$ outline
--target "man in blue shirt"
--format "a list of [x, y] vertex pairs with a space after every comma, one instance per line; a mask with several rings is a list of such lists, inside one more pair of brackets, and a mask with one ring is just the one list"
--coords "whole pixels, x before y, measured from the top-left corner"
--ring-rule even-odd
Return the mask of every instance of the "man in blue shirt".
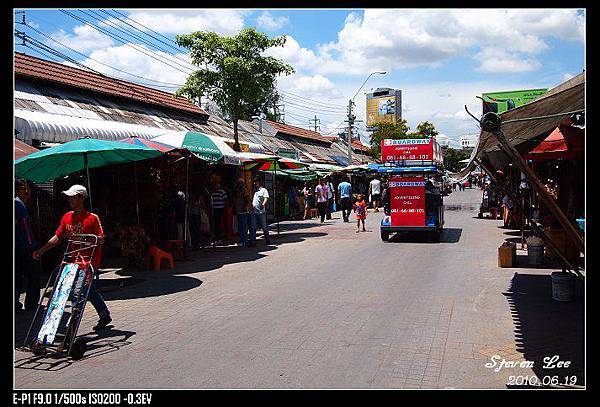
[[24, 288], [26, 293], [25, 300], [25, 311], [31, 311], [36, 309], [40, 295], [40, 287], [39, 274], [40, 266], [39, 262], [33, 259], [32, 254], [36, 247], [36, 243], [31, 230], [31, 226], [26, 203], [29, 199], [31, 194], [31, 190], [26, 180], [17, 179], [15, 182], [15, 191], [16, 195], [15, 200], [15, 306], [16, 312], [23, 311], [22, 305], [19, 300], [20, 295]]
[[352, 186], [347, 179], [338, 185], [339, 195], [338, 193], [339, 198], [338, 202], [342, 210], [343, 220], [345, 222], [349, 222], [349, 218], [352, 208], [352, 204], [351, 200], [352, 194]]

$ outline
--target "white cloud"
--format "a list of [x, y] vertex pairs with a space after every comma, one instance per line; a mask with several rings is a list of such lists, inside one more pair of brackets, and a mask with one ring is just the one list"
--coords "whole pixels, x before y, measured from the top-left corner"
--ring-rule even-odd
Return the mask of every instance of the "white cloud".
[[329, 93], [335, 87], [333, 83], [327, 78], [318, 74], [313, 76], [305, 76], [299, 77], [294, 79], [293, 89], [297, 91], [303, 92], [322, 93]]
[[[363, 17], [353, 12], [347, 17], [343, 28], [339, 31], [337, 40], [322, 44], [316, 48], [316, 52], [299, 46], [295, 41], [291, 40], [290, 52], [284, 55], [291, 61], [297, 58], [298, 53], [312, 56], [309, 60], [302, 60], [316, 73], [324, 74], [339, 73], [363, 75], [376, 70], [388, 70], [419, 67], [435, 68], [451, 58], [468, 56], [475, 51], [481, 56], [494, 51], [495, 61], [502, 70], [511, 72], [537, 69], [540, 65], [531, 57], [549, 48], [543, 38], [552, 37], [568, 40], [583, 40], [585, 18], [575, 10], [506, 10], [490, 9], [468, 10], [387, 10], [365, 10]], [[492, 71], [491, 63], [482, 60], [481, 71]]]
[[[158, 60], [145, 55], [126, 45], [115, 46], [93, 51], [88, 56], [95, 60], [87, 59], [83, 61], [84, 65], [110, 76], [120, 78], [134, 82], [144, 82], [144, 79], [136, 78], [95, 62], [99, 61], [107, 65], [132, 74], [166, 83], [183, 84], [187, 78], [187, 74], [178, 70], [165, 65]], [[175, 56], [189, 62], [190, 60], [189, 55], [181, 53]], [[158, 51], [154, 51], [155, 54], [166, 57], [165, 53]], [[176, 89], [159, 88], [168, 91], [175, 91]], [[145, 46], [137, 45], [135, 46], [147, 49]], [[178, 66], [176, 62], [170, 65]], [[148, 85], [153, 82], [146, 81]], [[188, 71], [180, 67], [182, 71]]]
[[[62, 29], [50, 35], [55, 40], [63, 44], [80, 52], [84, 53], [95, 50], [109, 47], [113, 44], [113, 40], [108, 36], [87, 25], [75, 26], [72, 34], [66, 32]], [[53, 47], [56, 47], [56, 43], [50, 41], [47, 43]]]
[[313, 68], [317, 58], [314, 52], [306, 48], [301, 47], [299, 43], [291, 36], [286, 36], [286, 41], [283, 47], [274, 47], [267, 50], [265, 54], [285, 61], [293, 66], [296, 70], [311, 69]]
[[541, 63], [534, 58], [528, 58], [523, 54], [507, 52], [501, 49], [493, 48], [487, 48], [476, 54], [474, 58], [480, 61], [479, 71], [489, 73], [513, 73], [533, 71], [538, 69], [541, 67]]
[[244, 10], [220, 9], [208, 9], [202, 10], [192, 9], [171, 9], [149, 10], [135, 9], [129, 11], [129, 17], [138, 22], [158, 32], [168, 34], [189, 34], [196, 31], [212, 31], [222, 34], [231, 35], [235, 34], [243, 28], [244, 24], [244, 17], [249, 12]]
[[265, 11], [259, 15], [256, 20], [258, 27], [263, 29], [267, 31], [274, 31], [280, 29], [289, 22], [289, 18], [285, 16], [275, 17], [269, 11]]

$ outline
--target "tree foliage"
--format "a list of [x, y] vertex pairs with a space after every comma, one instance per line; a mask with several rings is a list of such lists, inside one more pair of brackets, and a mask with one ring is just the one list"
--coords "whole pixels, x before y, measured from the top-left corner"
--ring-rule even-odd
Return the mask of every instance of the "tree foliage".
[[459, 162], [470, 157], [470, 151], [463, 150], [459, 150], [448, 147], [444, 152], [444, 166], [448, 171], [453, 172], [457, 172], [461, 170], [463, 166]]
[[437, 136], [439, 133], [436, 129], [434, 124], [427, 121], [425, 121], [420, 123], [417, 127], [416, 132], [422, 138], [429, 138]]
[[192, 98], [207, 96], [217, 104], [222, 112], [230, 117], [234, 125], [235, 149], [239, 151], [237, 122], [241, 119], [250, 119], [254, 115], [266, 112], [278, 98], [276, 90], [276, 78], [280, 75], [288, 75], [294, 72], [293, 67], [278, 59], [263, 54], [268, 48], [284, 46], [286, 39], [283, 35], [272, 39], [250, 27], [241, 31], [236, 36], [222, 36], [213, 32], [200, 31], [185, 35], [177, 35], [177, 45], [189, 49], [192, 63], [200, 68], [189, 75], [185, 83], [175, 94]]
[[397, 124], [385, 122], [375, 124], [376, 130], [372, 133], [370, 138], [371, 148], [371, 155], [377, 158], [381, 158], [381, 140], [386, 139], [403, 139], [410, 138], [409, 133], [410, 129], [405, 119], [401, 119]]

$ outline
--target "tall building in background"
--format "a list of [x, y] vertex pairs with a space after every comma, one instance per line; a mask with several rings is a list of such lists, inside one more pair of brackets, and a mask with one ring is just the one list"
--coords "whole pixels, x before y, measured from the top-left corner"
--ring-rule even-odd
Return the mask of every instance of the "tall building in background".
[[462, 149], [471, 149], [476, 147], [479, 135], [475, 134], [476, 135], [465, 135], [460, 137], [460, 144]]
[[392, 123], [396, 123], [402, 119], [402, 101], [401, 90], [389, 88], [377, 88], [375, 91], [366, 95], [366, 126], [368, 130], [372, 129], [374, 125], [381, 122]]

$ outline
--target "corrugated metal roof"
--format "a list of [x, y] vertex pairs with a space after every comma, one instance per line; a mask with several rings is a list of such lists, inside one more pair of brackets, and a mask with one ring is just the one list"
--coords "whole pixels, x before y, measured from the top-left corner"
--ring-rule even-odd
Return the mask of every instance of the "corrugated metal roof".
[[101, 75], [81, 69], [16, 52], [14, 64], [15, 74], [48, 81], [92, 91], [108, 95], [126, 98], [140, 102], [201, 114], [207, 116], [206, 112], [183, 97], [176, 97], [172, 94], [130, 82]]
[[324, 137], [322, 137], [320, 133], [298, 127], [268, 120], [263, 120], [263, 125], [270, 126], [277, 131], [276, 132], [281, 134], [315, 141], [327, 143], [331, 143], [331, 141]]

